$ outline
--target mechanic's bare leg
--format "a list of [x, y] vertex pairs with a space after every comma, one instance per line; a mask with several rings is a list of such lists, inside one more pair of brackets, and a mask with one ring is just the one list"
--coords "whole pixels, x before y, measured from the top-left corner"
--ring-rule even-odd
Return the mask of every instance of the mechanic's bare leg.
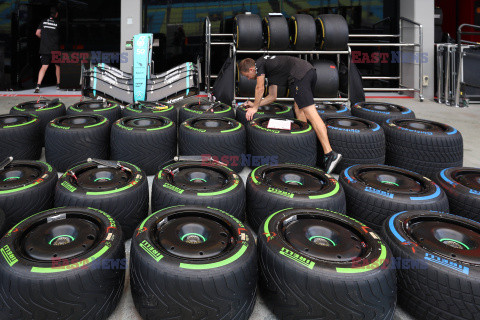
[[37, 84], [41, 84], [48, 68], [50, 66], [48, 65], [42, 65], [38, 75], [38, 79]]
[[302, 121], [307, 122], [307, 119], [305, 113], [300, 109], [299, 109], [297, 104], [295, 101], [294, 106], [294, 111], [297, 119]]
[[56, 69], [56, 73], [57, 83], [57, 87], [60, 83], [60, 65], [57, 64], [55, 65]]
[[323, 121], [317, 111], [314, 104], [309, 106], [301, 109], [303, 113], [311, 124], [316, 133], [319, 140], [323, 149], [325, 155], [333, 151], [328, 138], [327, 129]]

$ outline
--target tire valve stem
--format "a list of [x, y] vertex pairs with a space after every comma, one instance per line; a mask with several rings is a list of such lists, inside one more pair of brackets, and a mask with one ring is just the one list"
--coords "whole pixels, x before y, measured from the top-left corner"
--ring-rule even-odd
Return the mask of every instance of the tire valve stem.
[[75, 180], [79, 180], [78, 179], [74, 172], [70, 170], [66, 173], [75, 179]]

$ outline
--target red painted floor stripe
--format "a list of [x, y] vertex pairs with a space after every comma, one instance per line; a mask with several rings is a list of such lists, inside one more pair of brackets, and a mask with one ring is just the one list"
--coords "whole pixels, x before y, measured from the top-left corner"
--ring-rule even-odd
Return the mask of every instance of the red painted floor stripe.
[[414, 99], [413, 97], [403, 96], [366, 96], [366, 98], [371, 99], [379, 98], [380, 99]]
[[43, 97], [82, 97], [82, 95], [47, 95], [29, 94], [0, 94], [0, 97], [40, 97], [38, 98]]

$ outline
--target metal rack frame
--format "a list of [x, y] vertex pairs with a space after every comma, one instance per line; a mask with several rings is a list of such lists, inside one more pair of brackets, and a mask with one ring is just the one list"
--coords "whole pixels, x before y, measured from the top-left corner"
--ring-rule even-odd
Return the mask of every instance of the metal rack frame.
[[[365, 92], [411, 92], [418, 93], [420, 101], [424, 101], [423, 74], [423, 65], [421, 58], [423, 55], [423, 25], [404, 17], [400, 17], [399, 22], [399, 34], [351, 34], [349, 38], [367, 38], [371, 39], [388, 38], [399, 38], [398, 42], [394, 43], [378, 43], [373, 42], [363, 43], [349, 43], [348, 51], [296, 51], [292, 50], [286, 51], [253, 50], [237, 50], [233, 42], [233, 34], [216, 34], [211, 32], [211, 24], [210, 19], [206, 16], [205, 23], [205, 88], [206, 92], [210, 94], [211, 86], [211, 79], [217, 78], [217, 75], [211, 75], [211, 46], [230, 46], [230, 57], [234, 57], [234, 65], [235, 67], [237, 54], [285, 54], [308, 55], [327, 55], [336, 54], [339, 61], [339, 54], [349, 54], [348, 65], [349, 71], [351, 60], [351, 47], [375, 47], [380, 46], [387, 47], [399, 47], [401, 59], [402, 52], [402, 48], [411, 47], [419, 49], [419, 55], [418, 88], [409, 88], [403, 85], [403, 78], [402, 71], [403, 61], [400, 59], [399, 66], [399, 75], [394, 77], [386, 76], [363, 76], [363, 80], [399, 80], [399, 88], [364, 88]], [[411, 43], [402, 42], [404, 38], [403, 31], [404, 23], [413, 24], [419, 32], [419, 41]], [[316, 98], [315, 102], [329, 101], [336, 102], [347, 102], [350, 96], [348, 92], [348, 98], [330, 98], [328, 99]], [[232, 42], [218, 41], [212, 41], [212, 39], [219, 38], [223, 39], [226, 37], [231, 38]], [[234, 101], [252, 99], [244, 97], [237, 97], [234, 91]], [[277, 101], [293, 101], [293, 98], [278, 98]], [[234, 66], [234, 77], [236, 77], [236, 69]]]
[[[399, 42], [391, 43], [349, 43], [349, 47], [375, 47], [379, 46], [386, 47], [398, 47], [400, 51], [399, 75], [394, 77], [380, 76], [362, 76], [362, 79], [367, 80], [398, 80], [399, 84], [399, 88], [364, 88], [364, 92], [418, 92], [420, 101], [424, 101], [423, 76], [423, 65], [421, 58], [423, 55], [423, 25], [414, 21], [404, 17], [399, 17], [399, 34], [353, 34], [349, 35], [349, 38], [368, 38], [372, 39], [383, 38], [397, 38]], [[409, 88], [403, 85], [402, 80], [403, 80], [402, 69], [403, 64], [402, 57], [402, 48], [406, 47], [419, 48], [419, 57], [418, 88]], [[403, 42], [404, 37], [403, 32], [404, 23], [414, 24], [419, 29], [419, 39], [418, 43], [414, 42], [410, 43]]]

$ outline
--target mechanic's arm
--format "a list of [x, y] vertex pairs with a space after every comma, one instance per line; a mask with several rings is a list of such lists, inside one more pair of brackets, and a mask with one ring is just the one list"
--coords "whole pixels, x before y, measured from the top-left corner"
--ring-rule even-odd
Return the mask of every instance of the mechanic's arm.
[[276, 101], [277, 97], [277, 89], [278, 89], [277, 85], [270, 85], [269, 88], [269, 94], [260, 102], [260, 106], [264, 106], [272, 103]]
[[257, 76], [257, 82], [255, 90], [255, 99], [253, 107], [255, 110], [259, 110], [258, 109], [261, 104], [262, 99], [264, 94], [265, 86], [265, 75], [261, 75]]
[[37, 29], [36, 32], [36, 36], [39, 38], [41, 38], [41, 29]]

